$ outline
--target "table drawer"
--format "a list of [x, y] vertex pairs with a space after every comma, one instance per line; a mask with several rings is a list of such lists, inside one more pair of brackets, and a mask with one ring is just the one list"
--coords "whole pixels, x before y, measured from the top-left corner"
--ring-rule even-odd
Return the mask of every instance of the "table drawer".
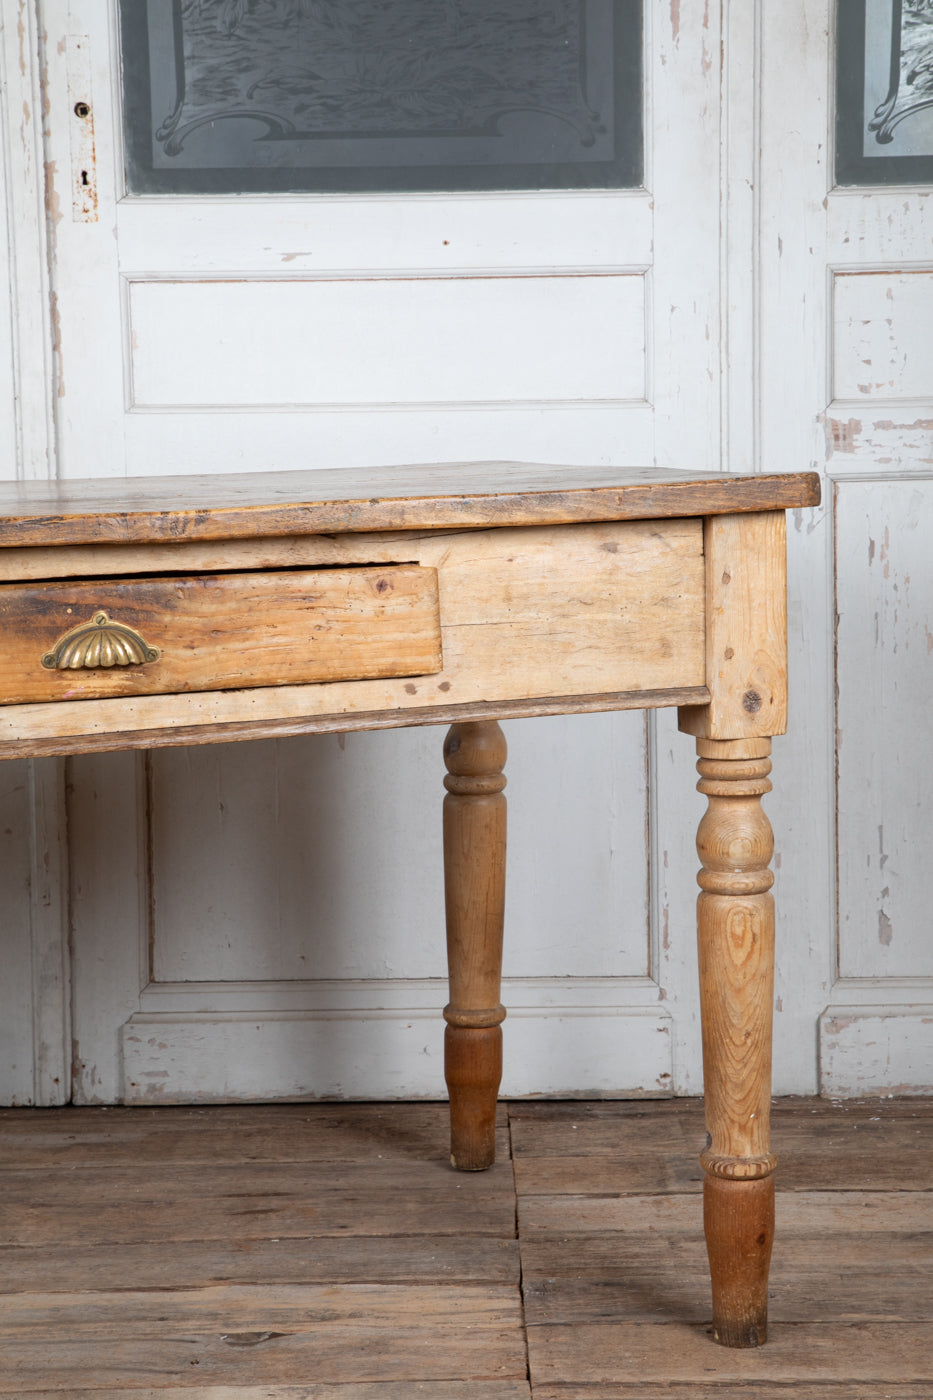
[[412, 564], [189, 576], [132, 578], [0, 586], [0, 692], [5, 703], [150, 694], [427, 675], [440, 671], [442, 663], [437, 570]]

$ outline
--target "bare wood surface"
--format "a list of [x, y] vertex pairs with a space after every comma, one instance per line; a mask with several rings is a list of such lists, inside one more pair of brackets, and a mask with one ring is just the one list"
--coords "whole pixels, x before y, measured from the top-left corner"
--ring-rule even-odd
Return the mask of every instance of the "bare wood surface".
[[[527, 1210], [538, 1207], [536, 1196], [559, 1192], [584, 1201], [586, 1194], [603, 1195], [698, 1191], [703, 1175], [697, 1160], [704, 1138], [704, 1108], [700, 1100], [676, 1100], [664, 1102], [526, 1103], [510, 1105], [511, 1140], [516, 1172]], [[868, 1191], [898, 1192], [908, 1172], [913, 1191], [933, 1191], [933, 1155], [929, 1152], [933, 1100], [826, 1101], [781, 1098], [771, 1104], [773, 1143], [780, 1162], [780, 1189], [784, 1199], [782, 1214], [799, 1206], [787, 1199], [788, 1193], [808, 1192], [826, 1162], [833, 1161], [833, 1173], [825, 1189], [855, 1196], [869, 1215]], [[889, 1208], [899, 1209], [899, 1197], [888, 1196]], [[616, 1203], [607, 1200], [606, 1209], [613, 1210]]]
[[[385, 729], [417, 724], [449, 724], [460, 720], [501, 719], [669, 707], [706, 702], [709, 693], [702, 686], [578, 696], [543, 697], [525, 700], [480, 701], [462, 705], [418, 705], [418, 695], [395, 695], [396, 708], [306, 715], [305, 711], [315, 703], [316, 693], [308, 688], [285, 687], [274, 693], [263, 691], [216, 693], [212, 698], [220, 712], [232, 717], [218, 723], [207, 722], [205, 696], [154, 697], [141, 712], [138, 702], [129, 699], [99, 702], [108, 708], [90, 713], [91, 702], [83, 702], [80, 717], [73, 707], [45, 705], [16, 708], [16, 724], [5, 725], [0, 711], [0, 758], [34, 757], [231, 742], [248, 739], [281, 738], [302, 734]], [[174, 710], [187, 722], [171, 723]], [[80, 724], [87, 717], [88, 732], [81, 732]], [[8, 737], [19, 728], [21, 738]]]
[[420, 563], [422, 554], [459, 531], [396, 531], [338, 535], [307, 535], [214, 541], [182, 541], [142, 544], [100, 544], [0, 548], [0, 580], [8, 581], [82, 577], [102, 577], [149, 573], [200, 573], [385, 564], [406, 560]]
[[[343, 1106], [296, 1104], [282, 1107], [6, 1113], [0, 1121], [0, 1216], [7, 1246], [0, 1249], [0, 1394], [86, 1395], [95, 1389], [195, 1393], [195, 1383], [235, 1396], [276, 1394], [357, 1396], [427, 1394], [451, 1400], [486, 1392], [497, 1400], [528, 1400], [509, 1164], [466, 1179], [450, 1171], [443, 1149], [445, 1104]], [[431, 1231], [445, 1213], [452, 1229]]]
[[[1, 1392], [19, 1395], [39, 1387], [68, 1387], [78, 1376], [86, 1386], [128, 1386], [141, 1378], [141, 1357], [147, 1383], [159, 1376], [168, 1388], [206, 1382], [234, 1384], [295, 1382], [314, 1375], [320, 1382], [449, 1379], [520, 1379], [526, 1374], [518, 1292], [513, 1289], [342, 1285], [251, 1288], [226, 1287], [149, 1293], [22, 1295], [7, 1300]], [[33, 1337], [44, 1334], [44, 1344], [37, 1349]]]
[[[375, 1236], [343, 1231], [329, 1236], [317, 1234], [273, 1239], [244, 1237], [232, 1218], [227, 1236], [217, 1239], [172, 1239], [170, 1249], [165, 1242], [141, 1241], [67, 1246], [67, 1269], [63, 1269], [63, 1249], [50, 1243], [0, 1248], [0, 1294], [11, 1291], [57, 1292], [75, 1287], [78, 1280], [82, 1289], [171, 1289], [183, 1282], [187, 1289], [222, 1283], [245, 1285], [328, 1283], [357, 1283], [438, 1285], [451, 1282], [518, 1286], [520, 1270], [517, 1239], [465, 1232], [463, 1207], [459, 1211], [459, 1231], [442, 1235], [392, 1233], [389, 1247], [380, 1247]], [[409, 1224], [416, 1230], [425, 1220], [409, 1214]]]
[[432, 1163], [348, 1162], [338, 1167], [331, 1163], [204, 1167], [148, 1165], [129, 1167], [72, 1169], [67, 1172], [67, 1195], [57, 1189], [62, 1179], [58, 1172], [9, 1170], [3, 1173], [3, 1202], [0, 1211], [0, 1245], [86, 1245], [101, 1236], [116, 1243], [133, 1243], [152, 1239], [201, 1240], [284, 1238], [351, 1234], [369, 1236], [458, 1234], [465, 1209], [470, 1211], [472, 1233], [511, 1237], [514, 1226], [511, 1171], [507, 1162], [489, 1172], [456, 1178], [443, 1157]]
[[585, 468], [489, 462], [355, 470], [244, 474], [194, 477], [100, 479], [0, 484], [0, 546], [229, 538], [449, 526], [520, 525], [577, 521], [650, 518], [782, 509], [819, 503], [819, 480], [815, 473], [743, 476], [649, 468]]
[[[0, 1394], [56, 1400], [152, 1400], [172, 1392], [204, 1400], [469, 1400], [773, 1400], [789, 1394], [831, 1400], [928, 1400], [933, 1361], [933, 1190], [904, 1189], [903, 1163], [933, 1158], [933, 1099], [831, 1104], [816, 1100], [778, 1101], [772, 1113], [791, 1162], [800, 1150], [799, 1189], [779, 1197], [780, 1231], [772, 1275], [772, 1337], [764, 1350], [737, 1352], [712, 1346], [697, 1194], [634, 1194], [624, 1188], [641, 1175], [652, 1149], [658, 1162], [679, 1150], [691, 1162], [703, 1107], [695, 1102], [522, 1103], [506, 1106], [520, 1162], [551, 1195], [513, 1194], [507, 1162], [484, 1174], [462, 1176], [443, 1165], [444, 1104], [295, 1105], [193, 1109], [9, 1111], [0, 1115], [0, 1196], [7, 1225], [24, 1217], [33, 1237], [0, 1251]], [[316, 1206], [327, 1190], [344, 1192], [344, 1210], [325, 1202], [325, 1213], [343, 1229], [280, 1237], [276, 1200], [297, 1215]], [[560, 1134], [573, 1138], [575, 1164], [601, 1163], [602, 1179], [624, 1184], [582, 1197], [561, 1171]], [[227, 1192], [228, 1230], [217, 1238], [192, 1237], [190, 1229], [216, 1190]], [[441, 1175], [450, 1185], [458, 1232], [429, 1233]], [[383, 1217], [380, 1190], [395, 1207], [407, 1190], [411, 1208], [394, 1230], [366, 1235], [367, 1223]], [[500, 1233], [481, 1233], [492, 1185], [507, 1203]], [[67, 1210], [88, 1222], [83, 1242], [71, 1244], [62, 1226]], [[112, 1226], [135, 1213], [142, 1223], [135, 1244], [114, 1236]], [[874, 1191], [847, 1189], [874, 1167], [882, 1184]], [[219, 1175], [214, 1183], [209, 1150], [216, 1129]], [[522, 1249], [523, 1296], [517, 1288], [515, 1245]], [[624, 1164], [638, 1146], [643, 1160], [627, 1178]], [[271, 1195], [280, 1154], [284, 1197]], [[496, 1379], [490, 1358], [518, 1370]], [[422, 1148], [434, 1153], [422, 1175], [415, 1158]], [[525, 1377], [523, 1338], [528, 1340], [532, 1386]], [[885, 1170], [891, 1158], [903, 1166], [899, 1179]], [[516, 1202], [520, 1239], [512, 1238]], [[830, 1144], [847, 1144], [838, 1161]]]
[[477, 1171], [490, 1167], [495, 1159], [496, 1102], [502, 1071], [502, 1023], [506, 1013], [500, 999], [505, 897], [506, 833], [505, 765], [508, 747], [500, 725], [493, 720], [453, 725], [445, 738], [444, 757], [446, 766], [443, 832], [446, 925], [450, 999], [445, 1009], [445, 1075], [451, 1107], [451, 1163], [460, 1170]]
[[583, 1389], [574, 1385], [537, 1385], [534, 1391], [534, 1400], [786, 1400], [792, 1395], [805, 1396], [806, 1400], [929, 1400], [929, 1382], [903, 1384], [884, 1382], [868, 1388], [864, 1382], [807, 1382], [805, 1390], [793, 1388], [783, 1381], [771, 1382], [757, 1379], [753, 1382], [721, 1383], [702, 1380], [670, 1383], [650, 1379], [643, 1381], [588, 1385]]
[[[639, 1377], [651, 1376], [655, 1383], [689, 1382], [700, 1375], [708, 1383], [743, 1385], [742, 1396], [749, 1395], [748, 1387], [766, 1381], [781, 1381], [789, 1393], [817, 1382], [859, 1381], [863, 1387], [858, 1398], [864, 1400], [874, 1386], [879, 1400], [891, 1383], [915, 1383], [931, 1374], [931, 1337], [929, 1327], [918, 1329], [914, 1323], [834, 1323], [831, 1327], [803, 1322], [775, 1324], [768, 1346], [760, 1349], [712, 1348], [708, 1328], [701, 1325], [620, 1322], [532, 1328], [532, 1393], [543, 1383], [573, 1383], [585, 1398], [590, 1383], [632, 1382]], [[644, 1393], [640, 1388], [632, 1391], [632, 1396]]]
[[[406, 1380], [401, 1382], [325, 1383], [256, 1385], [240, 1383], [184, 1387], [184, 1400], [477, 1400], [477, 1381]], [[134, 1385], [132, 1389], [119, 1388], [46, 1390], [30, 1392], [29, 1400], [165, 1400], [166, 1388], [138, 1387]], [[530, 1400], [530, 1388], [525, 1380], [497, 1380], [486, 1377], [482, 1382], [482, 1400]]]
[[[420, 675], [442, 670], [437, 572], [432, 568], [397, 564], [385, 567], [217, 574], [208, 576], [3, 585], [0, 589], [0, 622], [5, 640], [0, 659], [0, 694], [4, 703], [83, 699], [127, 695]], [[158, 655], [142, 664], [95, 666], [90, 669], [48, 669], [43, 661], [63, 636], [91, 622], [102, 611], [114, 622], [134, 629]]]
[[518, 1304], [517, 1293], [511, 1288], [485, 1289], [415, 1285], [408, 1287], [365, 1285], [274, 1284], [261, 1289], [225, 1283], [202, 1288], [193, 1299], [189, 1290], [104, 1290], [90, 1297], [83, 1292], [9, 1293], [4, 1298], [4, 1332], [11, 1341], [44, 1326], [60, 1324], [64, 1332], [88, 1340], [108, 1336], [110, 1325], [103, 1315], [109, 1312], [138, 1337], [158, 1338], [189, 1325], [196, 1310], [198, 1328], [205, 1332], [247, 1333], [273, 1327], [286, 1327], [293, 1333], [312, 1320], [330, 1322], [336, 1332], [348, 1323], [381, 1332], [404, 1323], [407, 1314], [419, 1317], [419, 1325], [443, 1328], [457, 1311], [464, 1313], [476, 1328], [507, 1326]]
[[[704, 697], [702, 530], [692, 521], [627, 522], [540, 529], [462, 532], [398, 545], [398, 565], [414, 554], [423, 571], [437, 569], [444, 665], [427, 675], [393, 679], [322, 680], [314, 685], [261, 685], [270, 677], [256, 664], [255, 688], [206, 692], [197, 691], [198, 673], [180, 679], [191, 693], [28, 704], [0, 713], [0, 753], [28, 753], [44, 738], [63, 739], [45, 752], [80, 752], [79, 734], [88, 748], [157, 744], [160, 728], [173, 732], [169, 743], [187, 738], [223, 739], [431, 721], [477, 704], [502, 715], [533, 700], [532, 713], [557, 713], [607, 705], [609, 697], [642, 692], [646, 704], [686, 687], [693, 697]], [[161, 659], [132, 680], [104, 678], [104, 685], [154, 686]], [[251, 651], [226, 647], [240, 654], [240, 679], [248, 685]], [[220, 586], [216, 574], [188, 584], [198, 594]], [[220, 672], [237, 663], [221, 649]], [[153, 620], [159, 644], [165, 629], [156, 612]], [[145, 584], [130, 581], [127, 604]], [[63, 596], [85, 584], [58, 584]], [[405, 672], [417, 671], [397, 646]], [[103, 581], [103, 594], [124, 585]], [[267, 587], [256, 574], [252, 589]]]
[[698, 739], [699, 790], [708, 797], [708, 807], [698, 827], [697, 848], [701, 861], [697, 913], [705, 1107], [708, 1138], [700, 1159], [705, 1172], [704, 1219], [713, 1290], [713, 1336], [728, 1347], [756, 1347], [767, 1340], [768, 1272], [774, 1235], [774, 1158], [770, 1143], [771, 1037], [774, 970], [774, 906], [769, 865], [773, 849], [772, 829], [761, 807], [761, 796], [770, 790], [770, 739], [758, 739], [721, 744], [713, 740]]
[[[443, 1163], [448, 1111], [444, 1102], [407, 1103], [402, 1111], [394, 1103], [360, 1103], [352, 1105], [324, 1103], [154, 1108], [112, 1106], [80, 1109], [80, 1133], [65, 1132], [62, 1115], [56, 1110], [4, 1110], [0, 1135], [0, 1168], [144, 1167], [147, 1162], [180, 1165], [243, 1166], [247, 1164], [371, 1163]], [[508, 1158], [508, 1128], [504, 1105], [497, 1113], [497, 1136], [502, 1158]]]
[[[709, 1322], [709, 1291], [699, 1284], [705, 1270], [705, 1242], [694, 1228], [695, 1220], [657, 1223], [652, 1230], [574, 1234], [571, 1249], [556, 1220], [547, 1235], [538, 1240], [528, 1238], [522, 1225], [522, 1275], [527, 1325], [652, 1320], [660, 1323]], [[933, 1254], [929, 1232], [879, 1230], [868, 1248], [862, 1231], [834, 1229], [831, 1212], [814, 1218], [809, 1229], [788, 1232], [782, 1217], [780, 1243], [770, 1270], [769, 1305], [773, 1321], [850, 1322], [912, 1321], [928, 1326], [933, 1285]], [[897, 1259], [897, 1270], [885, 1271], [884, 1287], [877, 1285], [878, 1259]]]
[[[933, 1100], [830, 1102], [809, 1100], [776, 1100], [772, 1110], [784, 1177], [792, 1171], [797, 1190], [778, 1194], [778, 1231], [770, 1284], [771, 1329], [767, 1347], [749, 1352], [710, 1346], [710, 1286], [701, 1277], [703, 1240], [696, 1180], [691, 1193], [643, 1194], [637, 1190], [650, 1171], [651, 1148], [656, 1148], [660, 1191], [668, 1154], [680, 1150], [689, 1163], [702, 1131], [703, 1106], [696, 1102], [521, 1103], [510, 1106], [533, 1394], [552, 1400], [639, 1400], [707, 1394], [710, 1400], [776, 1400], [783, 1394], [882, 1400], [899, 1392], [913, 1400], [923, 1393], [920, 1378], [933, 1372], [933, 1182], [924, 1160], [933, 1145]], [[927, 1189], [904, 1190], [904, 1159], [918, 1167]], [[877, 1190], [850, 1189], [875, 1171]], [[560, 1140], [571, 1139], [573, 1155], [565, 1165], [560, 1156]], [[846, 1352], [854, 1336], [860, 1343], [850, 1359]], [[910, 1338], [907, 1361], [897, 1348]]]
[[[554, 1194], [524, 1194], [519, 1176], [521, 1237], [535, 1239], [555, 1232], [566, 1238], [576, 1234], [623, 1231], [630, 1233], [681, 1230], [699, 1234], [701, 1214], [698, 1202], [699, 1181], [694, 1194], [638, 1194], [613, 1196], [611, 1184], [603, 1187], [604, 1194], [574, 1195], [570, 1186], [561, 1195], [561, 1180], [554, 1181]], [[922, 1189], [906, 1192], [889, 1183], [880, 1182], [876, 1190], [801, 1190], [785, 1194], [782, 1158], [781, 1190], [777, 1195], [776, 1208], [780, 1241], [794, 1232], [810, 1238], [823, 1228], [844, 1233], [848, 1232], [905, 1234], [928, 1231], [933, 1213], [933, 1197]], [[601, 1174], [604, 1182], [611, 1181], [611, 1168], [607, 1165]], [[870, 1156], [867, 1163], [880, 1159]]]
[[708, 1175], [743, 1180], [768, 1176], [775, 1165], [770, 1150], [771, 1008], [773, 1000], [774, 913], [769, 864], [774, 847], [771, 826], [761, 806], [761, 795], [771, 790], [769, 757], [700, 758], [698, 789], [708, 797], [708, 807], [698, 828], [697, 845], [702, 865], [698, 879], [701, 889], [697, 905], [706, 1120], [711, 1139], [701, 1159]]
[[786, 522], [782, 511], [758, 515], [709, 517], [703, 526], [706, 563], [706, 677], [712, 700], [706, 708], [681, 710], [680, 729], [703, 738], [726, 740], [779, 735], [787, 728]]

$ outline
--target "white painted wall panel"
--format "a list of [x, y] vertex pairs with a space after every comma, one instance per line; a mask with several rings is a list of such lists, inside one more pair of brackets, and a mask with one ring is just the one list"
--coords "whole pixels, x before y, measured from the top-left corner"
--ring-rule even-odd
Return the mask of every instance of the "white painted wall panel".
[[[122, 266], [139, 274], [283, 272], [302, 275], [361, 268], [380, 273], [437, 271], [447, 275], [476, 271], [554, 270], [588, 267], [617, 270], [643, 265], [651, 246], [654, 219], [651, 195], [646, 190], [602, 191], [547, 191], [543, 192], [348, 197], [326, 198], [296, 195], [215, 197], [209, 200], [122, 199], [116, 209]], [[682, 159], [694, 158], [687, 146]]]
[[903, 271], [836, 273], [833, 279], [833, 397], [838, 400], [933, 399], [933, 359], [930, 354], [930, 333], [933, 322], [933, 270]]
[[929, 839], [933, 826], [933, 548], [933, 479], [839, 482], [836, 507], [838, 708], [837, 713], [839, 884], [839, 972], [842, 977], [912, 978], [933, 976], [933, 869]]
[[[378, 461], [387, 468], [419, 462], [500, 460], [638, 466], [652, 460], [654, 449], [654, 411], [650, 405], [635, 404], [594, 408], [542, 406], [519, 408], [511, 406], [364, 409], [346, 408], [297, 412], [202, 412], [128, 413], [125, 420], [127, 448], [135, 476], [193, 473], [372, 466], [376, 455], [373, 444], [378, 441]], [[88, 475], [87, 458], [73, 460], [74, 475]]]
[[923, 1004], [896, 1008], [889, 1006], [837, 1006], [826, 1012], [820, 1019], [820, 1090], [824, 1095], [845, 1097], [877, 1095], [881, 1096], [929, 1094], [933, 1088], [933, 1008]]
[[[223, 1102], [286, 1098], [410, 1098], [443, 1096], [443, 1028], [437, 1012], [417, 1008], [386, 1012], [370, 1009], [365, 1019], [351, 1021], [334, 1014], [277, 1013], [258, 1018], [247, 1013], [201, 1016], [138, 1014], [124, 1027], [121, 1039], [124, 1070], [121, 1096], [126, 1103]], [[548, 1092], [575, 1097], [656, 1095], [668, 1092], [671, 1079], [671, 1019], [662, 1009], [610, 1009], [569, 1016], [551, 1010], [522, 1010], [508, 1017], [503, 1029], [505, 1060], [501, 1095], [508, 1097], [539, 1093], [542, 1081], [555, 1087]], [[569, 1050], [568, 1041], [579, 1038], [584, 1029], [588, 1053], [584, 1060]]]
[[0, 1063], [3, 1067], [3, 1102], [24, 1105], [34, 1103], [35, 1070], [32, 951], [31, 946], [29, 763], [25, 760], [0, 763], [0, 964], [2, 968], [2, 1015], [0, 1019]]
[[336, 404], [447, 403], [645, 399], [645, 293], [642, 275], [523, 276], [519, 277], [290, 279], [130, 281], [128, 285], [132, 378], [131, 402], [136, 408], [263, 406], [268, 408]]
[[[446, 977], [441, 837], [443, 727], [320, 737], [238, 745], [235, 764], [225, 746], [160, 751], [152, 755], [152, 976], [158, 982]], [[508, 724], [509, 857], [505, 973], [517, 977], [646, 977], [651, 969], [647, 906], [647, 798], [641, 714], [532, 719]]]

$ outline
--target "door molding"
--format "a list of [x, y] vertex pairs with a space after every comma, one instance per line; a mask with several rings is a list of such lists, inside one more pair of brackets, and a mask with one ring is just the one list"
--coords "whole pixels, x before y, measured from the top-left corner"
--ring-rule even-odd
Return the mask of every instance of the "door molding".
[[[0, 294], [0, 440], [6, 475], [20, 480], [54, 478], [57, 470], [54, 381], [56, 305], [50, 278], [50, 261], [59, 209], [48, 199], [42, 122], [42, 25], [37, 0], [11, 0], [0, 19], [0, 224]], [[29, 1062], [0, 1066], [0, 1102], [57, 1106], [70, 1097], [70, 1013], [64, 783], [62, 760], [28, 760], [21, 764], [22, 798], [19, 818], [26, 828], [12, 869], [3, 870], [5, 889], [27, 889], [27, 903], [14, 903], [28, 929], [28, 941], [9, 933], [7, 956], [22, 958], [23, 968], [0, 981], [0, 1019], [20, 1027], [18, 1045], [29, 1047]]]
[[8, 309], [9, 373], [0, 380], [0, 425], [7, 426], [6, 438], [14, 448], [17, 479], [53, 478], [56, 474], [56, 440], [54, 416], [53, 383], [55, 300], [50, 281], [50, 254], [60, 210], [49, 206], [45, 174], [45, 148], [40, 116], [43, 110], [41, 32], [37, 0], [13, 0], [0, 23], [0, 167], [5, 218], [0, 228], [0, 249], [7, 272], [2, 293]]

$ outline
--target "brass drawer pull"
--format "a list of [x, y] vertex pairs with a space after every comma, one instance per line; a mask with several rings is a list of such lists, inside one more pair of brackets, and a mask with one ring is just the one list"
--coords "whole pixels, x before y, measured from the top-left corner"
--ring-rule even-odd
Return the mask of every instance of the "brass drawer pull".
[[113, 621], [104, 610], [95, 612], [90, 622], [81, 624], [64, 634], [50, 651], [42, 657], [42, 665], [47, 669], [92, 669], [141, 664], [157, 660], [160, 654], [159, 649], [149, 646], [138, 632], [125, 624]]

